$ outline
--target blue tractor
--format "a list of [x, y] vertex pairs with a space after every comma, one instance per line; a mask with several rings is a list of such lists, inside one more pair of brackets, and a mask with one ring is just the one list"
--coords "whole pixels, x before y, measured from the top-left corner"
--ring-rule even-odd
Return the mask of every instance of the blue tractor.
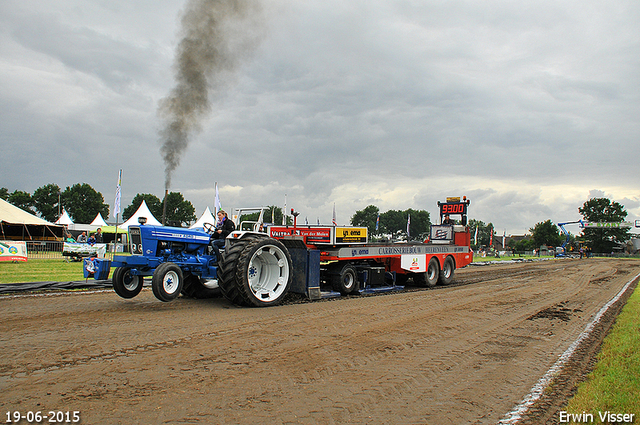
[[124, 298], [132, 298], [139, 294], [143, 286], [143, 278], [151, 276], [153, 294], [161, 301], [172, 301], [181, 294], [196, 298], [207, 298], [221, 294], [236, 304], [252, 306], [267, 306], [280, 303], [290, 288], [292, 261], [288, 250], [280, 241], [273, 239], [263, 233], [244, 231], [233, 232], [227, 239], [224, 254], [210, 241], [215, 227], [205, 224], [205, 230], [189, 229], [141, 224], [129, 228], [131, 256], [114, 256], [111, 266], [116, 268], [112, 276], [113, 287], [116, 293]]

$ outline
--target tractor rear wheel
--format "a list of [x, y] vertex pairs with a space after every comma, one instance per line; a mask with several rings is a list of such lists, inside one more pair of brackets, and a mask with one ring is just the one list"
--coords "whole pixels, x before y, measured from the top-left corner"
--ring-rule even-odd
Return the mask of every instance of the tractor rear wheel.
[[142, 276], [131, 274], [131, 268], [127, 267], [117, 267], [112, 276], [112, 281], [113, 287], [116, 293], [123, 298], [129, 299], [138, 295], [142, 289], [143, 285], [143, 280]]
[[168, 262], [159, 265], [153, 274], [152, 281], [152, 289], [155, 297], [164, 302], [168, 302], [173, 300], [178, 297], [181, 292], [183, 285], [183, 273], [179, 266], [174, 263]]
[[286, 247], [280, 242], [271, 238], [263, 238], [247, 237], [234, 242], [231, 247], [227, 249], [219, 265], [220, 269], [218, 274], [220, 288], [224, 296], [234, 304], [259, 307], [277, 305], [284, 299], [291, 285], [292, 263], [290, 255]]

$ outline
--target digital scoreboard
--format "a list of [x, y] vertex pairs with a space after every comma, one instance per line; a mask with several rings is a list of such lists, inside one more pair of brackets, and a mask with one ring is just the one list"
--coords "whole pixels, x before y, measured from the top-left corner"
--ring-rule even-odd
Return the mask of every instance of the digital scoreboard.
[[442, 222], [442, 216], [449, 215], [461, 215], [460, 224], [465, 225], [467, 224], [467, 209], [470, 202], [465, 195], [461, 201], [459, 197], [451, 198], [447, 198], [447, 202], [444, 203], [438, 202], [438, 206], [440, 210], [440, 218]]

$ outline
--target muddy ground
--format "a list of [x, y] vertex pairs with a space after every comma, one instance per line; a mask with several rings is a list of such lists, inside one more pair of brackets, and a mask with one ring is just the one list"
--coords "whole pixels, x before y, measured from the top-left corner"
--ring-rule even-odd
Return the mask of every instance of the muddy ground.
[[[271, 308], [237, 308], [223, 299], [200, 300], [180, 299], [168, 304], [156, 300], [149, 288], [132, 300], [121, 299], [113, 291], [52, 292], [0, 297], [0, 408], [5, 422], [7, 412], [42, 412], [48, 424], [48, 411], [78, 411], [83, 424], [495, 424], [514, 408], [584, 329], [598, 311], [640, 272], [640, 260], [588, 259], [468, 267], [457, 271], [453, 286], [387, 295], [290, 304]], [[620, 306], [616, 307], [586, 346], [580, 349], [578, 358], [522, 423], [553, 423], [557, 411], [595, 352]]]

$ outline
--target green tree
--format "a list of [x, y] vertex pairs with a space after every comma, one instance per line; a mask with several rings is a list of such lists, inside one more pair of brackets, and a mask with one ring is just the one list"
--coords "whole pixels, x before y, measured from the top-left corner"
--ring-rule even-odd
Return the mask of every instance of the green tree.
[[556, 246], [561, 245], [564, 239], [560, 232], [558, 227], [549, 220], [537, 223], [530, 231], [532, 235], [535, 248], [539, 247], [543, 245], [548, 246]]
[[48, 221], [53, 222], [59, 218], [60, 210], [59, 205], [61, 193], [60, 187], [55, 184], [48, 184], [35, 190], [32, 196], [33, 205], [38, 214], [44, 219]]
[[363, 210], [356, 211], [354, 215], [352, 216], [350, 221], [351, 225], [355, 226], [368, 227], [368, 234], [372, 235], [380, 233], [380, 230], [376, 231], [376, 223], [379, 213], [379, 208], [373, 205], [369, 205]]
[[0, 189], [0, 198], [4, 200], [8, 200], [7, 199], [9, 195], [9, 192], [7, 188], [3, 187], [1, 188]]
[[390, 210], [380, 214], [380, 221], [379, 232], [394, 235], [407, 235], [407, 228], [408, 218], [410, 214], [410, 223], [409, 227], [410, 239], [418, 239], [426, 236], [430, 228], [430, 216], [428, 211], [408, 209], [403, 211], [399, 210]]
[[[623, 222], [627, 216], [624, 206], [617, 202], [604, 198], [592, 198], [584, 203], [578, 210], [583, 217], [584, 221], [596, 223], [616, 223]], [[624, 243], [630, 239], [630, 233], [628, 228], [586, 228], [582, 230], [584, 239], [588, 241], [588, 245], [593, 252], [607, 253], [612, 251], [615, 246]]]
[[[269, 211], [265, 212], [264, 221], [270, 223], [277, 225], [282, 225], [283, 219], [283, 215], [282, 208], [277, 206], [268, 206]], [[288, 215], [286, 220], [286, 224], [290, 225], [294, 224], [293, 223], [292, 217]], [[255, 219], [257, 221], [257, 214]]]
[[61, 195], [61, 202], [67, 212], [74, 222], [87, 224], [91, 222], [99, 212], [104, 217], [109, 217], [109, 206], [104, 202], [104, 198], [102, 194], [94, 189], [87, 183], [79, 183], [67, 188]]
[[134, 215], [142, 203], [143, 199], [145, 201], [150, 211], [157, 220], [161, 220], [163, 211], [163, 207], [162, 202], [158, 197], [152, 194], [137, 194], [133, 199], [130, 205], [125, 208], [122, 213], [122, 220], [125, 221]]
[[36, 214], [35, 213], [32, 207], [33, 207], [33, 202], [32, 197], [28, 192], [20, 191], [16, 190], [7, 197], [6, 200], [13, 205], [26, 211], [32, 214]]
[[527, 238], [518, 241], [510, 240], [507, 245], [515, 252], [533, 251], [536, 248], [534, 240], [531, 238]]
[[[282, 225], [282, 208], [277, 206], [267, 206], [265, 211], [263, 215], [263, 223], [268, 223], [276, 225]], [[242, 222], [249, 221], [258, 221], [260, 213], [256, 211], [255, 213], [245, 214], [240, 218]], [[293, 218], [289, 215], [287, 218], [287, 224], [292, 225], [293, 223]], [[299, 216], [296, 224], [300, 225], [304, 224], [303, 220]]]
[[[164, 202], [166, 202], [166, 210], [165, 223], [180, 223], [180, 225], [187, 225], [196, 220], [195, 209], [191, 202], [184, 199], [184, 196], [178, 192], [170, 192], [165, 198]], [[164, 211], [164, 205], [163, 207], [163, 213]]]
[[[470, 219], [468, 223], [471, 232], [472, 244], [473, 248], [477, 250], [477, 247], [486, 246], [490, 246], [491, 234], [493, 232], [495, 236], [494, 227], [492, 223], [486, 224], [482, 221], [473, 219]], [[478, 230], [477, 244], [474, 244], [475, 240], [475, 233], [477, 228]]]

